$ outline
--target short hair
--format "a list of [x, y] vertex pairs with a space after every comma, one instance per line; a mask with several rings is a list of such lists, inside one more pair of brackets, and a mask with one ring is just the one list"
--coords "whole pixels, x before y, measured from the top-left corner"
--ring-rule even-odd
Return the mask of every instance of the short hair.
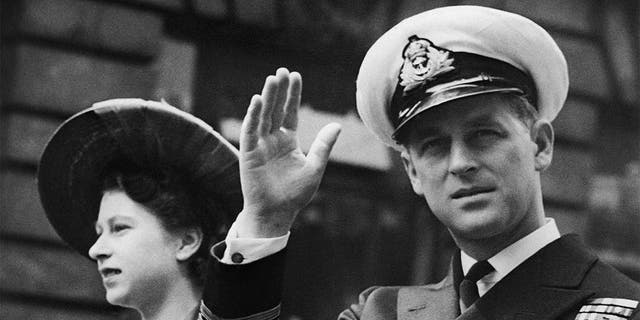
[[530, 129], [533, 124], [539, 118], [537, 109], [532, 104], [525, 96], [509, 93], [499, 93], [495, 95], [506, 103], [513, 115], [515, 115], [526, 127]]
[[[103, 192], [114, 190], [121, 190], [134, 201], [149, 209], [152, 214], [158, 218], [162, 226], [169, 232], [176, 232], [190, 228], [199, 228], [203, 235], [202, 243], [196, 252], [187, 260], [189, 275], [200, 285], [204, 284], [208, 263], [210, 258], [209, 249], [213, 243], [223, 236], [213, 234], [216, 230], [220, 230], [222, 225], [228, 222], [220, 220], [223, 215], [212, 204], [210, 200], [204, 201], [195, 185], [173, 168], [142, 168], [128, 161], [118, 161], [110, 165], [103, 176]], [[207, 217], [213, 215], [212, 219]]]
[[[489, 94], [496, 97], [501, 101], [505, 103], [511, 113], [529, 129], [539, 118], [537, 109], [533, 105], [525, 96], [511, 93], [491, 93]], [[400, 129], [396, 136], [396, 140], [398, 144], [405, 146], [408, 142], [411, 125], [407, 125]]]

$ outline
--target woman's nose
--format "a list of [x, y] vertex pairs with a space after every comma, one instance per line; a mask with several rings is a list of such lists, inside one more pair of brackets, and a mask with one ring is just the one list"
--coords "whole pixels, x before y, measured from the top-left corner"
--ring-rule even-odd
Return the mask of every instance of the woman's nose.
[[90, 248], [88, 252], [89, 256], [96, 261], [101, 260], [111, 255], [111, 250], [110, 250], [106, 239], [104, 235], [99, 235], [95, 242]]

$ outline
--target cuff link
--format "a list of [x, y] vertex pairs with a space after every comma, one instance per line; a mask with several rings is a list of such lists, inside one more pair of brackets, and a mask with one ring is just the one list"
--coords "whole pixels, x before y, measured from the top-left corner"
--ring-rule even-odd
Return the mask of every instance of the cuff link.
[[243, 262], [245, 258], [244, 257], [241, 253], [237, 252], [231, 255], [231, 261], [234, 263], [239, 264]]

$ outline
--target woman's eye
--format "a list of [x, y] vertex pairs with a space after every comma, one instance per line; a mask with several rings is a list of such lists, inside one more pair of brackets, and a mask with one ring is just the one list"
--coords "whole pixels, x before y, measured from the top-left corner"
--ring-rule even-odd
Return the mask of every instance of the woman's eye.
[[128, 225], [119, 224], [115, 224], [114, 226], [113, 224], [112, 231], [113, 233], [117, 233], [123, 231], [130, 228], [129, 227]]

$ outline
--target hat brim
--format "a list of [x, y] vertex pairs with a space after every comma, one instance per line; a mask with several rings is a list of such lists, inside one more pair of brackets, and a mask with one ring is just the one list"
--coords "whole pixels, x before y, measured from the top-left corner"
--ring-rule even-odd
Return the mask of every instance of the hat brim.
[[143, 168], [158, 166], [169, 166], [184, 174], [224, 212], [215, 216], [233, 217], [243, 208], [238, 165], [238, 151], [208, 125], [194, 116], [166, 104], [138, 99], [115, 99], [99, 103], [71, 117], [59, 127], [44, 149], [38, 168], [38, 186], [42, 205], [51, 224], [63, 240], [83, 255], [88, 256], [88, 250], [97, 238], [94, 226], [99, 210], [102, 193], [102, 178], [107, 165], [116, 160], [127, 160]]
[[414, 106], [408, 113], [397, 127], [391, 136], [395, 139], [411, 120], [425, 111], [441, 105], [445, 103], [464, 98], [478, 95], [494, 93], [507, 93], [524, 94], [521, 89], [514, 87], [507, 87], [476, 84], [463, 84], [465, 85], [452, 86], [438, 92], [434, 93], [425, 99], [418, 102]]
[[356, 82], [356, 102], [359, 115], [365, 125], [384, 143], [398, 151], [403, 151], [404, 147], [391, 137], [397, 128], [396, 119], [390, 117], [389, 108], [398, 84], [398, 77], [404, 62], [403, 50], [411, 36], [427, 39], [437, 46], [453, 52], [464, 52], [486, 57], [504, 62], [526, 73], [533, 81], [536, 93], [535, 98], [539, 119], [553, 121], [565, 102], [569, 86], [569, 79], [566, 61], [560, 49], [551, 36], [541, 27], [529, 19], [517, 14], [486, 7], [465, 5], [442, 7], [426, 11], [405, 19], [384, 33], [370, 48], [363, 59]]

